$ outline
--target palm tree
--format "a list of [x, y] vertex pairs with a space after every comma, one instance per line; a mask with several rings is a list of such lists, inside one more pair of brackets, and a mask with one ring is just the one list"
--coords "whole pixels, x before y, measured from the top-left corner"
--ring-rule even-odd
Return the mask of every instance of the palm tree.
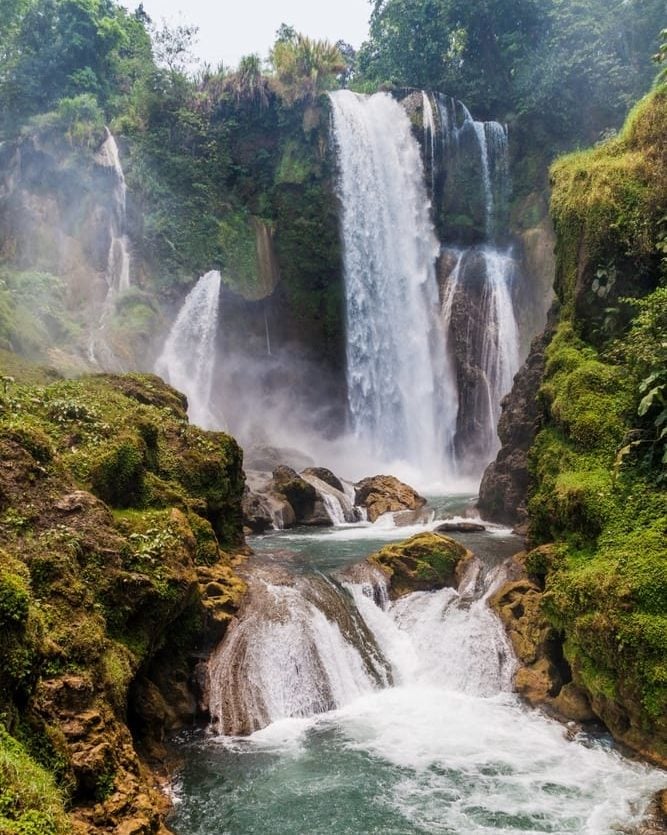
[[278, 40], [270, 54], [275, 73], [273, 84], [279, 95], [289, 106], [299, 101], [312, 102], [322, 93], [338, 86], [337, 76], [346, 69], [346, 62], [338, 47], [325, 40], [314, 40], [300, 34], [296, 34], [291, 38]]

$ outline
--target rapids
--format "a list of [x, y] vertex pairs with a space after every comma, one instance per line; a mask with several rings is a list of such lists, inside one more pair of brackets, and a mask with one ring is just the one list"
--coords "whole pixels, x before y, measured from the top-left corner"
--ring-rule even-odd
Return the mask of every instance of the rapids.
[[[259, 559], [249, 604], [214, 656], [210, 668], [211, 708], [215, 723], [211, 731], [185, 734], [178, 748], [186, 760], [173, 787], [175, 811], [170, 823], [177, 835], [242, 835], [259, 832], [280, 835], [335, 835], [449, 833], [460, 835], [543, 833], [609, 835], [640, 820], [652, 794], [665, 780], [656, 770], [623, 758], [606, 736], [572, 731], [537, 711], [524, 708], [510, 690], [515, 660], [501, 625], [485, 601], [503, 577], [502, 556], [516, 550], [518, 539], [499, 528], [484, 534], [460, 534], [463, 544], [484, 541], [483, 558], [471, 565], [458, 590], [419, 592], [390, 603], [383, 577], [372, 568], [344, 568], [340, 558], [332, 575], [323, 573], [327, 549], [337, 542], [356, 543], [355, 554], [347, 553], [347, 566], [377, 547], [373, 535], [386, 541], [407, 536], [406, 529], [362, 525], [323, 532], [271, 534]], [[247, 731], [257, 728], [250, 736], [225, 735], [226, 728]]]

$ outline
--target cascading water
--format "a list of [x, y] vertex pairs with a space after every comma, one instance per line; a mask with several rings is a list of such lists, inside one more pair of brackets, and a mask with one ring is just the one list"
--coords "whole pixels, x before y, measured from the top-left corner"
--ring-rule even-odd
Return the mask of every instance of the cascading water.
[[155, 372], [180, 391], [187, 395], [189, 407], [189, 416], [192, 422], [204, 428], [211, 429], [221, 428], [222, 418], [213, 414], [211, 407], [211, 395], [216, 356], [216, 342], [221, 284], [221, 274], [212, 270], [201, 277], [185, 299], [155, 365]]
[[451, 370], [459, 396], [454, 451], [457, 473], [478, 478], [499, 447], [496, 430], [502, 398], [510, 391], [514, 375], [518, 371], [521, 360], [519, 353], [520, 338], [511, 293], [518, 276], [518, 266], [510, 248], [499, 248], [495, 241], [504, 224], [503, 220], [509, 185], [508, 136], [506, 128], [497, 122], [477, 122], [462, 103], [440, 96], [436, 100], [439, 115], [440, 139], [439, 165], [445, 172], [443, 193], [439, 198], [439, 210], [443, 212], [446, 235], [447, 209], [452, 190], [463, 191], [471, 183], [479, 188], [479, 197], [467, 206], [473, 216], [477, 216], [483, 242], [463, 248], [444, 247], [438, 265], [441, 300], [441, 313], [447, 354], [452, 360]]
[[101, 311], [92, 325], [88, 349], [89, 359], [100, 367], [115, 370], [122, 370], [120, 362], [107, 342], [105, 331], [110, 317], [113, 313], [115, 302], [119, 294], [129, 289], [131, 282], [129, 244], [125, 231], [126, 223], [126, 183], [115, 138], [107, 128], [106, 137], [95, 159], [97, 165], [110, 171], [113, 178], [112, 203], [110, 210], [109, 235], [110, 240], [105, 275], [107, 289]]
[[216, 730], [231, 734], [253, 734], [247, 739], [227, 736], [196, 744], [177, 793], [175, 831], [183, 835], [269, 831], [277, 835], [379, 832], [402, 835], [443, 832], [512, 835], [546, 833], [608, 835], [640, 821], [651, 794], [665, 783], [659, 773], [624, 758], [593, 739], [568, 736], [562, 725], [522, 706], [510, 692], [515, 660], [503, 628], [487, 601], [505, 578], [504, 570], [472, 561], [458, 589], [414, 593], [391, 603], [384, 575], [367, 562], [344, 570], [338, 583], [318, 574], [292, 575], [272, 564], [253, 571], [250, 591], [242, 611], [209, 663], [209, 705]]
[[342, 204], [341, 226], [344, 251], [349, 416], [353, 431], [383, 462], [403, 461], [413, 466], [423, 478], [440, 480], [446, 470], [453, 439], [456, 411], [456, 389], [447, 390], [446, 359], [437, 308], [437, 289], [434, 270], [438, 247], [429, 213], [429, 205], [424, 186], [422, 160], [405, 111], [390, 95], [381, 93], [366, 97], [344, 90], [330, 94], [333, 114], [333, 131], [339, 166], [338, 190]]

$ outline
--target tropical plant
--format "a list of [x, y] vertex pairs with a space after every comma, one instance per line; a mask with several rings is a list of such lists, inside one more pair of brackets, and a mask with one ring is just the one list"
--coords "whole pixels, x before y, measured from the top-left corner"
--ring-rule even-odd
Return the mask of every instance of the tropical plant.
[[346, 70], [347, 64], [338, 47], [325, 40], [314, 40], [300, 34], [294, 34], [290, 37], [279, 38], [271, 53], [271, 60], [274, 70], [273, 84], [280, 98], [290, 107], [297, 102], [312, 102], [325, 91], [338, 87], [338, 76]]

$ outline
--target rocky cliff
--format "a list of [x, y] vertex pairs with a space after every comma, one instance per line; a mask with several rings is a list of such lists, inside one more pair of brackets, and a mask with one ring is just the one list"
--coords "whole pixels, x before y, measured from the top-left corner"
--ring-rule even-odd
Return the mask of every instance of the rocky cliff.
[[[665, 683], [667, 583], [664, 404], [667, 318], [664, 251], [665, 229], [667, 94], [663, 84], [637, 106], [619, 135], [601, 146], [560, 159], [552, 168], [552, 213], [557, 235], [556, 289], [560, 304], [558, 323], [548, 345], [539, 342], [506, 403], [501, 429], [505, 446], [485, 477], [481, 502], [486, 511], [506, 521], [521, 519], [526, 498], [530, 538], [534, 544], [553, 543], [531, 565], [543, 588], [540, 610], [560, 635], [574, 685], [587, 695], [593, 710], [619, 740], [663, 765], [667, 754], [667, 689]], [[518, 431], [515, 437], [507, 430], [511, 419]]]
[[234, 569], [243, 550], [241, 500], [244, 483], [241, 451], [228, 435], [204, 432], [188, 424], [183, 397], [153, 376], [85, 377], [72, 383], [2, 355], [3, 391], [0, 401], [0, 727], [3, 741], [0, 762], [0, 831], [13, 833], [118, 832], [151, 833], [162, 831], [161, 816], [165, 803], [137, 750], [160, 756], [163, 735], [193, 721], [198, 713], [194, 669], [197, 657], [220, 638], [245, 588]]

